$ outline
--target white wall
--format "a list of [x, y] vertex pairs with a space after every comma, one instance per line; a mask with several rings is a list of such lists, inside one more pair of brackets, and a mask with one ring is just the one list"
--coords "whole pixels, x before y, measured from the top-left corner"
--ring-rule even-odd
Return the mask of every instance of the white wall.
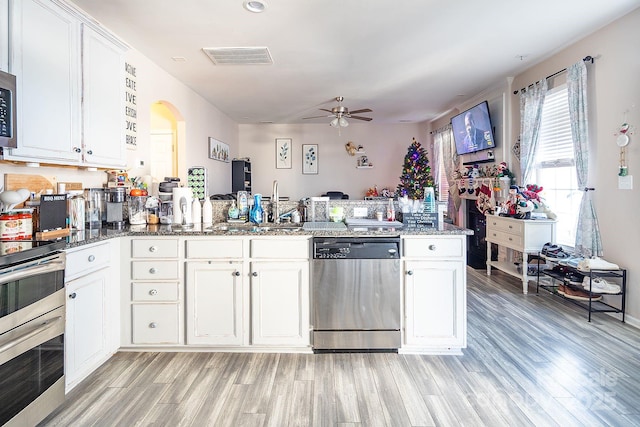
[[[351, 199], [362, 199], [367, 189], [376, 185], [380, 190], [386, 186], [393, 191], [399, 183], [404, 158], [414, 136], [428, 150], [427, 133], [417, 124], [378, 125], [372, 122], [366, 123], [355, 123], [353, 119], [347, 128], [343, 128], [340, 136], [337, 129], [324, 124], [279, 125], [281, 124], [240, 125], [239, 137], [240, 143], [240, 157], [250, 157], [252, 164], [252, 185], [254, 192], [271, 195], [273, 179], [278, 180], [280, 196], [289, 196], [293, 201], [308, 196], [318, 196], [327, 191], [341, 191], [349, 195]], [[302, 175], [301, 144], [319, 144], [319, 171], [317, 175]], [[275, 152], [275, 138], [292, 138], [292, 169], [276, 169]], [[350, 156], [344, 148], [349, 141], [364, 147], [367, 157], [373, 165], [373, 169], [356, 169], [357, 156]]]

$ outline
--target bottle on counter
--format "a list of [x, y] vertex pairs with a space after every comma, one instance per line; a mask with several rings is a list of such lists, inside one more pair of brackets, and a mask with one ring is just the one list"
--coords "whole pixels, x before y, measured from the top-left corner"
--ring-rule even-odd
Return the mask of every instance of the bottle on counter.
[[204, 200], [202, 206], [202, 221], [203, 223], [208, 225], [212, 223], [213, 222], [212, 205], [212, 204], [209, 197], [207, 196]]
[[264, 211], [261, 205], [262, 195], [258, 193], [254, 195], [254, 203], [250, 211], [249, 217], [250, 221], [256, 224], [260, 224], [260, 223], [264, 222]]
[[425, 187], [425, 191], [424, 204], [423, 211], [426, 213], [435, 213], [436, 211], [435, 198], [434, 188], [432, 187]]
[[234, 200], [229, 208], [227, 213], [228, 219], [238, 219], [240, 215], [240, 211], [236, 204], [235, 200]]
[[395, 219], [395, 209], [394, 202], [392, 198], [389, 198], [388, 200], [387, 213], [387, 220], [390, 221], [394, 221]]
[[202, 221], [202, 207], [199, 199], [198, 198], [194, 198], [192, 204], [192, 209], [191, 207], [192, 215], [192, 222], [195, 224], [200, 224]]

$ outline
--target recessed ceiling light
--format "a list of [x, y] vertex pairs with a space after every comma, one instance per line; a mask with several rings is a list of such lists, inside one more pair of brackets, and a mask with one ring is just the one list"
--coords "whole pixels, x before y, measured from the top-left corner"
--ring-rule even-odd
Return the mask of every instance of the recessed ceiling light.
[[243, 4], [244, 8], [249, 11], [255, 13], [260, 13], [264, 11], [266, 7], [266, 5], [263, 1], [259, 0], [245, 0]]

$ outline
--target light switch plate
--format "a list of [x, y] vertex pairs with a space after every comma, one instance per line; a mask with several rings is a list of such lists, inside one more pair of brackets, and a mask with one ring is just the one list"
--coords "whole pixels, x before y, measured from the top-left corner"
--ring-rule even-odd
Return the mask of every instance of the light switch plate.
[[356, 217], [364, 218], [367, 217], [368, 212], [366, 207], [355, 207], [354, 210], [353, 216]]

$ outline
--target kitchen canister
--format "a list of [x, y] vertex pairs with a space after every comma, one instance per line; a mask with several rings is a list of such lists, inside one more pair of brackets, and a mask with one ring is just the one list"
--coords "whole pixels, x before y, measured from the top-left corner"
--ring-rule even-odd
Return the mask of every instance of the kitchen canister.
[[80, 231], [85, 229], [85, 200], [83, 196], [78, 194], [73, 196], [68, 199], [68, 208], [69, 224], [70, 228], [76, 230]]

